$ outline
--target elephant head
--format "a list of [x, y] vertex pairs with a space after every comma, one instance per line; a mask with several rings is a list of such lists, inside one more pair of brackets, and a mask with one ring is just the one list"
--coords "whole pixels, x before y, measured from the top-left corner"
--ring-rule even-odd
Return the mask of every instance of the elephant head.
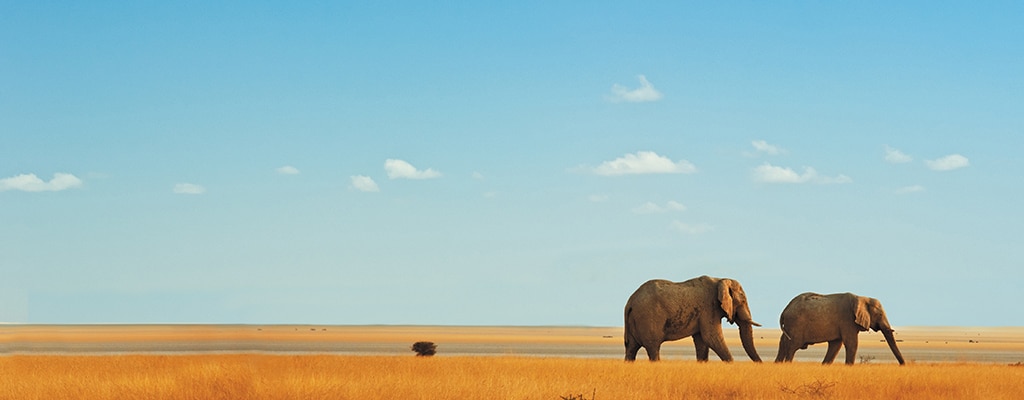
[[870, 329], [876, 331], [880, 331], [883, 335], [890, 349], [900, 364], [904, 364], [904, 360], [901, 353], [896, 344], [892, 328], [880, 301], [874, 298], [863, 296], [853, 296], [851, 299], [852, 303], [851, 307], [854, 311], [854, 318], [856, 323], [862, 331], [866, 331]]
[[745, 293], [738, 281], [732, 279], [724, 278], [718, 282], [718, 300], [725, 315], [726, 319], [729, 323], [738, 325], [740, 333], [741, 342], [745, 351], [752, 360], [760, 361], [753, 344], [753, 333], [752, 326], [761, 326], [760, 324], [753, 321]]
[[750, 311], [745, 292], [738, 282], [732, 279], [722, 278], [718, 284], [718, 300], [727, 320], [731, 324], [735, 324], [737, 321], [750, 323], [756, 326], [762, 326], [752, 320], [752, 315]]

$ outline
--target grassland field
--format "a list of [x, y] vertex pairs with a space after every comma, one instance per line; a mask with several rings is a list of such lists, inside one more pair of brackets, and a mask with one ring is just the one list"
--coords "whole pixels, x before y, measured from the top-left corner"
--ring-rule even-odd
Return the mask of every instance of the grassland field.
[[[623, 363], [621, 327], [485, 327], [246, 325], [0, 325], [0, 399], [278, 399], [301, 398], [359, 399], [459, 399], [482, 398], [519, 399], [692, 399], [905, 398], [910, 399], [951, 398], [1024, 399], [1024, 328], [897, 328], [899, 344], [909, 365], [897, 366], [878, 333], [862, 333], [859, 365], [819, 365], [824, 345], [811, 346], [794, 364], [752, 363], [743, 355], [735, 329], [725, 329], [737, 363], [694, 362], [692, 344], [686, 339], [665, 345], [661, 363], [647, 363], [642, 352], [637, 363]], [[779, 331], [761, 328], [755, 332], [757, 350], [766, 362], [774, 359]], [[410, 345], [422, 340], [438, 343], [438, 354], [433, 357], [414, 357]]]

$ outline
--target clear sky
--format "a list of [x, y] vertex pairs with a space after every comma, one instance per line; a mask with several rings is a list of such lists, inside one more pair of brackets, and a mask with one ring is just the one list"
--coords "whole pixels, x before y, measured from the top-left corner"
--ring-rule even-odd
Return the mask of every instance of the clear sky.
[[194, 2], [3, 2], [0, 6], [0, 321], [43, 323], [287, 323], [344, 324], [621, 325], [626, 298], [648, 278], [683, 280], [702, 275], [737, 278], [746, 289], [756, 321], [772, 327], [789, 299], [802, 292], [852, 292], [881, 299], [894, 325], [1024, 325], [1024, 210], [1024, 7], [1018, 2], [827, 2], [761, 3], [491, 2]]

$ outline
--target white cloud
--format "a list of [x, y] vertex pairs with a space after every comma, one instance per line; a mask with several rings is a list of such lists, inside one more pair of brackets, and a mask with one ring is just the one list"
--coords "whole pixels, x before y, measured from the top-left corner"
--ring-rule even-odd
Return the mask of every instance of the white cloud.
[[182, 194], [197, 195], [205, 193], [206, 189], [200, 185], [189, 183], [177, 183], [173, 188], [173, 193], [178, 194]]
[[925, 162], [928, 168], [937, 171], [948, 171], [966, 167], [970, 165], [968, 158], [958, 154], [952, 154], [933, 160], [926, 160]]
[[375, 181], [371, 178], [367, 176], [358, 175], [350, 177], [352, 187], [359, 191], [366, 192], [380, 192], [379, 188]]
[[684, 205], [675, 201], [670, 201], [666, 203], [666, 209], [670, 211], [684, 211], [688, 208]]
[[283, 175], [296, 175], [300, 173], [300, 171], [296, 168], [292, 166], [288, 165], [276, 169], [276, 173]]
[[82, 186], [82, 181], [74, 175], [66, 173], [55, 173], [50, 181], [44, 181], [33, 174], [22, 174], [7, 178], [0, 179], [0, 191], [15, 190], [30, 192], [55, 191], [59, 191]]
[[685, 234], [694, 235], [700, 234], [712, 231], [714, 230], [714, 227], [705, 223], [693, 224], [684, 223], [677, 220], [672, 222], [671, 227], [674, 230]]
[[771, 155], [776, 155], [781, 154], [784, 150], [777, 146], [769, 144], [764, 140], [757, 140], [750, 142], [757, 152], [761, 153], [765, 153]]
[[471, 175], [473, 179], [480, 180], [484, 180], [486, 179], [484, 175], [482, 173], [474, 171]]
[[755, 181], [767, 183], [803, 183], [812, 179], [816, 176], [816, 172], [813, 168], [805, 167], [804, 173], [800, 174], [789, 168], [784, 167], [774, 166], [768, 163], [765, 163], [760, 166], [756, 167], [753, 172]]
[[803, 173], [798, 173], [791, 168], [775, 166], [769, 163], [765, 163], [753, 169], [753, 179], [758, 182], [767, 183], [803, 183], [832, 184], [843, 184], [852, 182], [851, 178], [842, 174], [834, 177], [820, 176], [814, 168], [808, 167], [804, 167]]
[[646, 214], [663, 213], [673, 211], [686, 211], [686, 206], [675, 201], [669, 201], [664, 206], [656, 204], [652, 202], [648, 202], [633, 209], [632, 212], [638, 214]]
[[588, 195], [588, 200], [592, 202], [605, 202], [609, 200], [609, 196], [608, 195], [600, 194], [594, 194], [589, 196]]
[[912, 157], [896, 149], [886, 145], [885, 148], [885, 160], [890, 163], [907, 163], [912, 161], [914, 159]]
[[894, 193], [902, 195], [922, 192], [926, 190], [924, 186], [918, 185], [913, 185], [907, 186], [897, 189]]
[[697, 170], [693, 164], [685, 160], [681, 160], [675, 162], [668, 158], [649, 151], [640, 151], [635, 154], [629, 154], [611, 161], [604, 162], [599, 166], [593, 169], [594, 174], [605, 176], [616, 176], [632, 174], [693, 173]]
[[409, 163], [403, 160], [395, 159], [386, 159], [384, 167], [389, 179], [429, 179], [441, 177], [441, 173], [432, 169], [419, 170]]
[[651, 102], [659, 100], [664, 96], [658, 91], [657, 91], [644, 75], [638, 75], [641, 86], [635, 89], [631, 89], [615, 83], [611, 88], [612, 94], [608, 97], [611, 102]]

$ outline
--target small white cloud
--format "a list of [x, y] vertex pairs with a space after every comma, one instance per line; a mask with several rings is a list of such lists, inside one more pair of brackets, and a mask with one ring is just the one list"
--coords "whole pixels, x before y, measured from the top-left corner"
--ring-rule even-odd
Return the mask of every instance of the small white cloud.
[[471, 176], [472, 176], [473, 179], [480, 180], [485, 180], [485, 176], [482, 173], [478, 172], [473, 172]]
[[606, 202], [610, 199], [608, 195], [600, 194], [594, 194], [589, 196], [588, 195], [588, 200], [592, 202]]
[[816, 175], [816, 171], [812, 168], [806, 166], [802, 175], [790, 168], [784, 167], [774, 166], [768, 163], [765, 163], [760, 166], [756, 167], [753, 172], [754, 180], [759, 182], [768, 183], [803, 183], [813, 179]]
[[769, 163], [765, 163], [753, 169], [753, 179], [758, 182], [767, 183], [803, 183], [832, 184], [843, 184], [852, 182], [851, 178], [842, 174], [834, 177], [820, 176], [814, 168], [810, 167], [804, 167], [803, 173], [798, 173], [792, 169], [787, 167], [774, 166]]
[[350, 178], [352, 187], [357, 190], [364, 192], [380, 192], [379, 188], [375, 181], [371, 178], [367, 176], [358, 175], [356, 176], [351, 176]]
[[895, 191], [896, 194], [903, 195], [922, 192], [926, 190], [924, 186], [918, 185], [910, 185], [912, 186], [907, 186], [900, 188]]
[[684, 160], [675, 161], [650, 151], [640, 151], [635, 154], [629, 154], [611, 161], [605, 162], [592, 170], [595, 174], [603, 176], [615, 176], [635, 174], [651, 174], [682, 173], [688, 174], [696, 172], [696, 167], [688, 161]]
[[907, 163], [912, 161], [914, 159], [912, 157], [904, 153], [899, 150], [886, 145], [885, 148], [885, 161], [892, 163]]
[[206, 189], [200, 185], [189, 183], [177, 183], [173, 188], [173, 193], [178, 194], [199, 195], [205, 193]]
[[483, 197], [487, 199], [492, 199], [497, 197], [498, 195], [498, 193], [494, 191], [483, 192], [482, 197]]
[[686, 209], [685, 205], [675, 201], [669, 201], [664, 206], [656, 204], [652, 202], [648, 202], [633, 209], [632, 212], [638, 214], [646, 214], [663, 213], [675, 211], [685, 211]]
[[432, 169], [419, 170], [409, 163], [403, 160], [395, 159], [386, 159], [384, 167], [389, 179], [429, 179], [441, 177], [441, 173]]
[[611, 89], [612, 93], [608, 98], [611, 102], [631, 102], [635, 103], [642, 102], [651, 102], [659, 100], [664, 96], [659, 91], [654, 88], [652, 84], [648, 81], [644, 75], [638, 75], [641, 86], [635, 89], [630, 89], [624, 86], [618, 84], [614, 84]]
[[784, 150], [777, 146], [769, 144], [764, 140], [757, 140], [750, 142], [757, 152], [772, 155], [776, 155], [781, 154]]
[[948, 171], [966, 167], [970, 165], [968, 158], [958, 154], [952, 154], [933, 160], [926, 160], [925, 162], [928, 168], [937, 171]]
[[28, 192], [59, 191], [82, 186], [82, 181], [73, 174], [63, 173], [55, 173], [50, 181], [44, 181], [33, 174], [23, 174], [7, 178], [0, 179], [0, 191], [15, 190]]
[[296, 175], [300, 173], [300, 171], [296, 168], [292, 166], [288, 165], [276, 169], [276, 173], [283, 175]]
[[672, 222], [671, 229], [686, 234], [691, 235], [695, 235], [713, 231], [714, 227], [705, 223], [693, 224], [684, 223], [677, 220]]

